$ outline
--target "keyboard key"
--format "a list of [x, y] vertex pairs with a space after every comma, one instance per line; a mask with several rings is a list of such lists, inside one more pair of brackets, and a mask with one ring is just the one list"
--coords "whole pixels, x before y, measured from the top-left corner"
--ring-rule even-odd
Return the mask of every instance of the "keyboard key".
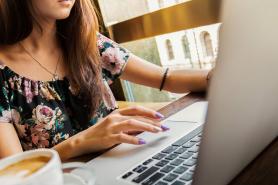
[[143, 166], [137, 170], [137, 173], [141, 173], [147, 169], [147, 167], [145, 166]]
[[135, 171], [135, 173], [140, 166], [141, 168], [141, 165], [138, 166], [131, 171]]
[[178, 154], [171, 154], [166, 157], [165, 158], [165, 159], [170, 160], [172, 160], [178, 157]]
[[170, 185], [186, 185], [185, 182], [177, 181], [176, 181], [172, 184]]
[[167, 185], [167, 183], [159, 181], [157, 184], [154, 185]]
[[185, 173], [183, 176], [182, 175], [180, 179], [183, 180], [187, 181], [191, 181], [193, 177], [193, 174], [191, 173]]
[[183, 163], [185, 161], [181, 159], [176, 159], [169, 164], [176, 166], [177, 166]]
[[196, 137], [190, 140], [193, 142], [200, 142], [201, 141], [201, 137], [197, 137], [199, 136]]
[[147, 167], [145, 166], [140, 165], [138, 166], [134, 169], [132, 170], [135, 172], [140, 173], [147, 169]]
[[196, 153], [199, 151], [199, 147], [197, 146], [191, 148], [187, 151], [191, 152]]
[[180, 146], [187, 142], [188, 141], [188, 137], [186, 136], [182, 138], [177, 141], [173, 144], [171, 145], [176, 146]]
[[174, 152], [174, 153], [181, 154], [185, 152], [186, 151], [188, 150], [185, 148], [179, 148], [179, 149]]
[[165, 149], [161, 151], [163, 152], [161, 153], [165, 153], [169, 154], [176, 150], [178, 147], [176, 146], [170, 146]]
[[160, 170], [162, 171], [160, 172], [168, 173], [174, 169], [175, 167], [168, 165], [166, 166]]
[[124, 179], [125, 179], [132, 175], [133, 173], [131, 172], [127, 172], [126, 174], [121, 177]]
[[157, 173], [155, 174], [148, 179], [141, 184], [143, 185], [152, 185], [157, 181], [165, 175], [161, 173]]
[[163, 161], [159, 161], [156, 165], [157, 166], [163, 167], [170, 162], [166, 160], [161, 160]]
[[155, 159], [160, 160], [166, 156], [166, 154], [159, 153], [157, 154], [151, 158]]
[[147, 165], [153, 161], [152, 159], [149, 159], [144, 162], [143, 161], [143, 165]]
[[195, 143], [193, 142], [188, 142], [183, 145], [182, 146], [182, 147], [189, 148], [195, 145]]
[[193, 166], [189, 171], [193, 173], [195, 170], [196, 166]]
[[189, 152], [185, 153], [180, 156], [180, 158], [187, 159], [193, 155], [193, 153]]
[[198, 153], [194, 153], [192, 156], [193, 159], [197, 159], [198, 157]]
[[136, 183], [139, 183], [146, 179], [158, 170], [160, 168], [154, 167], [152, 167], [150, 168], [143, 173], [133, 179], [132, 181]]
[[174, 173], [181, 174], [185, 172], [188, 168], [181, 166], [179, 167], [173, 171]]
[[169, 182], [170, 182], [174, 180], [179, 176], [174, 174], [173, 174], [169, 174], [164, 178], [162, 179]]
[[189, 159], [191, 160], [187, 160], [183, 165], [190, 166], [192, 166], [196, 164], [197, 162], [197, 160], [195, 159]]

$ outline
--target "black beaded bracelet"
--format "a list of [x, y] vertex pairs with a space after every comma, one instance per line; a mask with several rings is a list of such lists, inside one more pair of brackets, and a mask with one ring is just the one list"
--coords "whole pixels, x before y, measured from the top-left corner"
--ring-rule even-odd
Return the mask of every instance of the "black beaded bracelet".
[[166, 68], [166, 69], [163, 76], [160, 86], [159, 90], [162, 91], [163, 88], [166, 80], [169, 69], [170, 68]]

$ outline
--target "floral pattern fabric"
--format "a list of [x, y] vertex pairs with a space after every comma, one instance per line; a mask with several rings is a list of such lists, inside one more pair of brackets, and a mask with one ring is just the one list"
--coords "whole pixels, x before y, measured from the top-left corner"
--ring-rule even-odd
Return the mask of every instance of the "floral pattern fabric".
[[103, 94], [102, 102], [95, 115], [89, 122], [84, 124], [84, 116], [89, 113], [85, 105], [80, 103], [80, 98], [71, 90], [69, 82], [66, 77], [62, 80], [50, 81], [35, 81], [19, 75], [7, 66], [0, 62], [0, 124], [7, 123], [13, 124], [16, 130], [22, 146], [24, 150], [40, 148], [49, 148], [67, 139], [73, 135], [95, 124], [100, 119], [106, 116], [118, 107], [109, 86], [112, 82], [120, 76], [126, 64], [129, 57], [129, 52], [125, 49], [121, 47], [116, 43], [97, 32], [97, 43], [99, 50], [102, 63], [102, 73], [105, 90]]

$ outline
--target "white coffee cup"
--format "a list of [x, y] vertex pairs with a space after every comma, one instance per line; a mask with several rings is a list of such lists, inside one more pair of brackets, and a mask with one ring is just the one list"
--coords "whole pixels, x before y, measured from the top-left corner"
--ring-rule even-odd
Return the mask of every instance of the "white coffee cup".
[[[0, 170], [6, 167], [16, 163], [20, 161], [37, 157], [42, 156], [50, 158], [50, 160], [42, 167], [37, 171], [26, 177], [22, 178], [15, 176], [0, 176], [0, 184], [11, 185], [66, 185], [71, 183], [69, 182], [74, 182], [74, 184], [79, 185], [94, 185], [95, 179], [91, 171], [88, 171], [83, 163], [66, 163], [63, 168], [69, 168], [74, 169], [69, 173], [63, 173], [61, 161], [58, 154], [55, 150], [47, 149], [37, 149], [39, 150], [34, 150], [21, 153], [11, 156], [0, 161]], [[2, 183], [1, 181], [2, 178]]]

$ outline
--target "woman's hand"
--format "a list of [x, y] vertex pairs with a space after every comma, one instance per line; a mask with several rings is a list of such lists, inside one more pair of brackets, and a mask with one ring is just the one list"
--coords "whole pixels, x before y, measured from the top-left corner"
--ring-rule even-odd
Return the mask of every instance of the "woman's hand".
[[[139, 106], [136, 106], [123, 109], [117, 110], [112, 113], [103, 119], [93, 126], [82, 132], [81, 132], [64, 142], [70, 142], [70, 151], [65, 157], [60, 153], [61, 158], [69, 158], [80, 155], [88, 153], [100, 151], [111, 147], [117, 144], [123, 143], [127, 143], [137, 145], [145, 144], [146, 142], [142, 139], [129, 134], [136, 132], [141, 132], [145, 131], [155, 133], [156, 133], [170, 129], [160, 124], [160, 120], [164, 116], [159, 113], [153, 110]], [[68, 157], [69, 153], [72, 154]]]

